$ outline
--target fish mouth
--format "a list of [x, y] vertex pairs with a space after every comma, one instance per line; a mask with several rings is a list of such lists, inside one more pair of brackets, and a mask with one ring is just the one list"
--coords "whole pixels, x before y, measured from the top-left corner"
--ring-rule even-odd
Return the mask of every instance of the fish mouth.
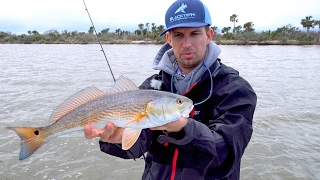
[[181, 116], [185, 118], [188, 118], [190, 113], [194, 107], [195, 106], [191, 105], [189, 106], [183, 110], [181, 112]]

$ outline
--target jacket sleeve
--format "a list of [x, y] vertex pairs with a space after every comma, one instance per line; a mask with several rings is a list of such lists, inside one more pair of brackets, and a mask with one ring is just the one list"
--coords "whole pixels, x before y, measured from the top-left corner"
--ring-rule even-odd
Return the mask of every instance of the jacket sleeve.
[[[204, 106], [210, 106], [212, 115], [212, 119], [209, 119], [207, 125], [193, 119], [190, 117], [187, 124], [184, 128], [184, 138], [178, 140], [170, 139], [170, 137], [176, 137], [174, 133], [170, 133], [168, 137], [159, 138], [158, 140], [171, 142], [177, 145], [180, 157], [184, 158], [184, 162], [188, 164], [188, 166], [194, 168], [202, 175], [206, 174], [210, 176], [210, 172], [219, 172], [221, 178], [227, 176], [237, 168], [239, 168], [240, 161], [245, 149], [249, 142], [253, 131], [252, 126], [252, 121], [257, 99], [256, 94], [248, 83], [244, 79], [240, 78], [228, 84], [214, 93], [214, 97]], [[207, 171], [209, 167], [211, 171]]]
[[[122, 150], [121, 144], [114, 144], [106, 142], [99, 141], [100, 149], [101, 151], [114, 156], [126, 159], [133, 159], [141, 157], [144, 153], [148, 151], [150, 146], [151, 142], [152, 131], [149, 129], [143, 129], [138, 139], [134, 145], [128, 150]], [[145, 80], [139, 87], [139, 89], [153, 89], [150, 84], [152, 79], [157, 79], [159, 75], [155, 74]]]

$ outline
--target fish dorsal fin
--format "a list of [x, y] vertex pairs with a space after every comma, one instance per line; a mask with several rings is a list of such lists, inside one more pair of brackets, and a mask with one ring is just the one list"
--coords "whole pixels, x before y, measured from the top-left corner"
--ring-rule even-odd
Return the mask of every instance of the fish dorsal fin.
[[64, 102], [59, 106], [56, 109], [52, 114], [50, 118], [50, 122], [52, 122], [52, 123], [57, 121], [66, 114], [78, 107], [86, 103], [101, 97], [105, 96], [107, 94], [103, 91], [98, 89], [98, 88], [91, 86], [93, 87], [88, 87], [80, 91], [72, 96]]
[[125, 76], [120, 76], [116, 81], [112, 89], [109, 90], [108, 93], [115, 93], [134, 90], [139, 90], [139, 89], [130, 79], [123, 77]]

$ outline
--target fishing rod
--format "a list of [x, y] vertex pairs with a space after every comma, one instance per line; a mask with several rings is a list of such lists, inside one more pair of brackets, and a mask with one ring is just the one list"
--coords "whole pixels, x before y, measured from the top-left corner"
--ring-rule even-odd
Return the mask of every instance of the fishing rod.
[[[101, 49], [101, 51], [102, 51], [104, 55], [110, 70], [111, 74], [113, 78], [114, 82], [116, 82], [115, 78], [114, 77], [113, 73], [107, 58], [105, 54], [104, 50], [100, 42], [100, 38], [98, 36], [94, 25], [90, 15], [87, 7], [86, 6], [85, 1], [83, 0], [84, 5], [86, 9], [85, 9], [87, 12], [91, 22], [93, 28], [95, 32], [96, 37], [100, 45]], [[152, 172], [150, 171], [150, 167], [148, 167], [148, 171], [150, 174], [152, 179], [154, 180], [154, 178]], [[145, 155], [143, 154], [142, 154], [144, 161], [147, 162], [146, 159]], [[134, 157], [133, 153], [129, 150], [128, 150], [133, 156]], [[142, 149], [140, 145], [140, 150], [142, 153]]]
[[113, 78], [114, 82], [116, 82], [115, 78], [113, 74], [112, 70], [107, 58], [104, 50], [102, 45], [101, 44], [100, 39], [96, 31], [96, 29], [94, 25], [90, 15], [87, 7], [84, 0], [83, 1], [84, 5], [86, 9], [85, 9], [87, 12], [91, 22], [93, 28], [95, 32], [95, 34], [101, 48], [101, 50], [103, 53], [107, 63], [110, 71]]

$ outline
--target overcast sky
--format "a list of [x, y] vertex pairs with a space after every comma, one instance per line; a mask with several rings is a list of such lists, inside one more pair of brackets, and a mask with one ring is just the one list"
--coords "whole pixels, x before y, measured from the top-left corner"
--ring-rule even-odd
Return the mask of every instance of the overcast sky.
[[[253, 22], [256, 31], [271, 30], [273, 31], [280, 27], [290, 24], [301, 29], [303, 29], [300, 23], [307, 16], [312, 16], [314, 20], [320, 20], [320, 0], [270, 0], [266, 1], [248, 0], [202, 0], [208, 8], [211, 14], [212, 26], [217, 26], [219, 30], [229, 26], [233, 28], [233, 24], [230, 20], [231, 14], [238, 14], [238, 23], [235, 25], [242, 25], [247, 22]], [[59, 31], [65, 30], [72, 31], [87, 32], [91, 24], [90, 20], [82, 0], [1, 0], [0, 21], [0, 31], [9, 32], [16, 34], [27, 33], [28, 30], [35, 30], [42, 33], [48, 30], [55, 29]], [[156, 26], [165, 25], [164, 16], [167, 9], [175, 0], [160, 0], [156, 1], [152, 0], [85, 0], [88, 9], [94, 24], [98, 32], [108, 27], [112, 33], [117, 29], [132, 31], [138, 29], [138, 24], [143, 23], [155, 23]]]

